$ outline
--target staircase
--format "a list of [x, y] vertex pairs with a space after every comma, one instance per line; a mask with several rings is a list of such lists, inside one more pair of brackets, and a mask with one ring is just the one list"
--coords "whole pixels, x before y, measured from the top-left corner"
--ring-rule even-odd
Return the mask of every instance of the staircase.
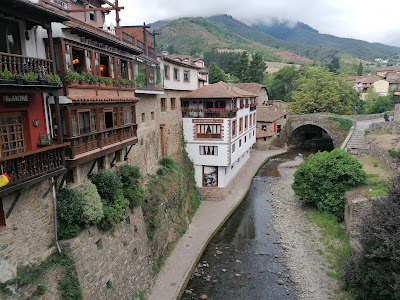
[[366, 141], [365, 136], [365, 129], [361, 127], [357, 126], [356, 126], [354, 131], [347, 143], [345, 147], [346, 149], [350, 154], [359, 156], [363, 153], [368, 153], [369, 151], [369, 146]]

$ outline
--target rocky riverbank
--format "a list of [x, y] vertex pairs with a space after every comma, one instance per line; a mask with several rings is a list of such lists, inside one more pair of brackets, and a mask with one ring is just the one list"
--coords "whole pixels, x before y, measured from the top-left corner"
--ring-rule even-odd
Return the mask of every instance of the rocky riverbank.
[[293, 161], [289, 161], [281, 164], [278, 169], [281, 175], [280, 179], [270, 186], [273, 196], [269, 201], [274, 208], [274, 212], [272, 220], [273, 227], [280, 235], [279, 242], [283, 248], [283, 252], [287, 269], [295, 288], [298, 299], [319, 300], [340, 299], [338, 292], [339, 288], [336, 280], [327, 275], [328, 267], [323, 255], [317, 249], [323, 249], [323, 245], [320, 245], [320, 234], [317, 226], [306, 218], [307, 213], [312, 211], [310, 209], [301, 204], [299, 200], [295, 198], [291, 185], [293, 182], [293, 174], [303, 159], [298, 157]]

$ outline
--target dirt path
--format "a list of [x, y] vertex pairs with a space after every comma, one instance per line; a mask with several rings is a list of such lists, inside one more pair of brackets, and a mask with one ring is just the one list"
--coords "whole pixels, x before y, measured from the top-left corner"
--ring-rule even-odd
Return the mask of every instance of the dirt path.
[[317, 226], [306, 219], [307, 208], [304, 208], [294, 196], [291, 186], [293, 179], [293, 175], [298, 166], [303, 160], [298, 156], [296, 160], [284, 163], [279, 166], [279, 170], [281, 177], [277, 182], [270, 187], [274, 197], [270, 201], [275, 210], [272, 223], [276, 231], [281, 235], [280, 242], [284, 250], [284, 254], [288, 271], [296, 289], [298, 299], [319, 300], [339, 299], [341, 297], [337, 294], [338, 286], [335, 280], [327, 275], [328, 270], [325, 266], [324, 257], [317, 252], [317, 249], [323, 249], [323, 245], [320, 245], [320, 234]]

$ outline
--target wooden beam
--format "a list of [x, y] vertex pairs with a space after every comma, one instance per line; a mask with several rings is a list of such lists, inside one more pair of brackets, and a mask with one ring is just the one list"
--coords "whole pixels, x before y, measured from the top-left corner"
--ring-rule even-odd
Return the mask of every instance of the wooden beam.
[[[115, 10], [115, 9], [111, 7], [107, 7], [105, 8], [101, 7], [99, 8], [90, 8], [74, 9], [68, 10], [69, 13], [79, 12], [96, 11], [108, 11]], [[124, 7], [119, 7], [118, 10], [124, 9]]]
[[12, 211], [15, 206], [21, 195], [23, 190], [21, 189], [22, 190], [18, 190], [15, 198], [12, 204], [7, 212], [5, 218], [6, 216], [6, 220], [9, 217]]
[[128, 156], [133, 146], [133, 143], [129, 148], [128, 150], [127, 148], [127, 151], [124, 157], [124, 161], [126, 161], [128, 158]]

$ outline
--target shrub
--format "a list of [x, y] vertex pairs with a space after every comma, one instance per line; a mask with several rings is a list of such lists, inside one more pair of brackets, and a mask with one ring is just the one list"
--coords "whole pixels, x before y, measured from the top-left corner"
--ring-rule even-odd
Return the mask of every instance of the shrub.
[[114, 194], [112, 203], [103, 203], [104, 217], [100, 220], [98, 224], [98, 228], [102, 230], [108, 230], [114, 227], [118, 223], [122, 221], [127, 209], [129, 204], [128, 200], [124, 196], [121, 189]]
[[114, 199], [114, 195], [121, 189], [123, 185], [119, 177], [115, 172], [111, 171], [101, 171], [93, 176], [92, 179], [93, 184], [95, 184], [100, 197], [108, 203], [112, 203]]
[[75, 223], [70, 223], [72, 224], [66, 223], [62, 223], [58, 229], [58, 236], [60, 240], [70, 239], [77, 236], [79, 233], [81, 229], [79, 225]]
[[344, 151], [340, 149], [336, 149], [331, 152], [320, 152], [309, 156], [305, 162], [300, 165], [294, 176], [294, 181], [292, 187], [296, 195], [306, 203], [311, 203], [316, 205], [319, 211], [331, 213], [336, 216], [339, 220], [343, 219], [345, 200], [344, 193], [357, 184], [365, 182], [366, 178], [366, 174], [362, 169], [362, 165], [354, 158]]
[[399, 158], [400, 156], [400, 151], [396, 151], [395, 149], [389, 149], [388, 152], [390, 156], [390, 157], [395, 158]]
[[81, 220], [82, 212], [82, 204], [79, 193], [75, 190], [69, 188], [65, 188], [60, 191], [58, 195], [57, 208], [57, 213], [59, 220], [65, 223], [70, 224], [79, 224]]
[[99, 194], [98, 193], [95, 185], [88, 180], [83, 186], [81, 193], [80, 191], [81, 197], [82, 208], [81, 223], [88, 225], [97, 224], [103, 216], [103, 205]]
[[76, 81], [80, 81], [81, 79], [81, 75], [75, 71], [68, 71], [64, 78], [65, 81], [67, 82]]
[[129, 207], [132, 209], [138, 206], [142, 206], [143, 200], [146, 196], [146, 193], [143, 187], [138, 186], [134, 188], [130, 188], [124, 191], [124, 194], [127, 199], [129, 202]]
[[138, 166], [124, 165], [120, 167], [116, 171], [124, 187], [126, 187], [132, 185], [137, 185], [139, 181], [142, 177], [140, 170]]
[[172, 170], [164, 166], [162, 166], [157, 170], [157, 174], [161, 176], [166, 174], [170, 172]]
[[174, 160], [170, 157], [168, 156], [164, 156], [166, 157], [162, 157], [159, 161], [159, 163], [160, 165], [165, 167], [169, 169], [173, 169], [177, 167], [177, 165]]
[[349, 263], [345, 269], [345, 275], [344, 277], [347, 289], [352, 290], [356, 299], [392, 300], [396, 299], [400, 299], [400, 209], [400, 187], [398, 184], [400, 177], [399, 174], [394, 182], [388, 197], [377, 200], [371, 208], [371, 210], [362, 220], [360, 231], [360, 243], [361, 249], [353, 259]]
[[341, 129], [348, 131], [353, 125], [353, 124], [352, 120], [348, 119], [341, 118], [337, 117], [329, 117], [330, 120], [333, 120], [337, 122], [335, 125], [336, 128]]

